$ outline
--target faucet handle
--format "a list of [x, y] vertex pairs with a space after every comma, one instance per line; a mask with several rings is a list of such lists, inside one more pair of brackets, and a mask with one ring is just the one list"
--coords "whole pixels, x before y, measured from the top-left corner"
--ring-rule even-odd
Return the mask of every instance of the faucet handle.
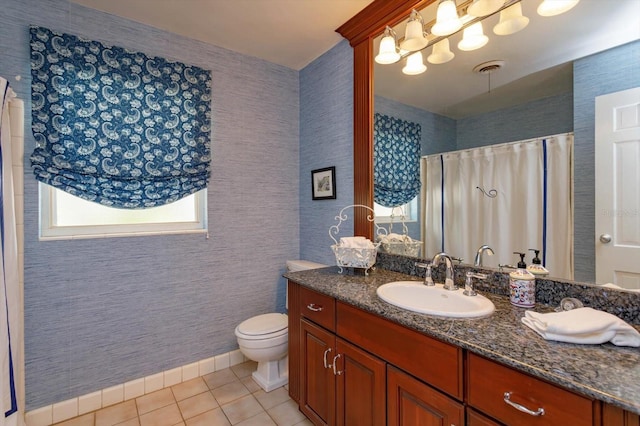
[[424, 285], [429, 286], [433, 286], [435, 285], [432, 279], [431, 274], [431, 270], [432, 264], [423, 263], [419, 262], [416, 262], [415, 265], [418, 268], [423, 268], [427, 270], [425, 272]]
[[488, 278], [487, 274], [478, 273], [471, 271], [466, 272], [465, 289], [463, 292], [464, 295], [471, 296], [476, 296], [477, 294], [473, 287], [473, 278], [481, 279], [483, 280]]

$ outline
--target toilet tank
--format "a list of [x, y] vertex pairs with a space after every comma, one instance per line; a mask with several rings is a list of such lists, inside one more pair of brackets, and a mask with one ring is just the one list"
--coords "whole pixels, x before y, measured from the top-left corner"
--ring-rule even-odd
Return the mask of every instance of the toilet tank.
[[287, 260], [286, 262], [287, 272], [294, 272], [320, 268], [328, 266], [323, 264], [322, 264], [305, 260]]
[[[287, 272], [294, 272], [313, 269], [322, 268], [328, 266], [323, 264], [322, 264], [305, 260], [287, 260], [286, 263]], [[287, 286], [285, 306], [288, 311], [288, 288]]]

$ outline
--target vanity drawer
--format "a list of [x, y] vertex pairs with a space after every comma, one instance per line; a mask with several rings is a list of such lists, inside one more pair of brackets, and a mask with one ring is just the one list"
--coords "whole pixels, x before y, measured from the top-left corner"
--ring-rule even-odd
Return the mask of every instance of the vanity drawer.
[[319, 293], [305, 287], [300, 287], [300, 312], [302, 316], [331, 331], [335, 331], [335, 320], [336, 322], [335, 309], [336, 303], [333, 297]]
[[337, 306], [337, 334], [367, 351], [379, 357], [419, 379], [459, 400], [463, 397], [462, 387], [463, 375], [462, 349], [438, 340], [347, 304], [338, 301]]
[[[468, 355], [468, 404], [506, 424], [529, 425], [594, 425], [594, 418], [595, 402], [589, 399], [560, 388], [541, 380], [473, 354]], [[508, 402], [534, 412], [544, 408], [544, 414], [537, 416], [519, 410]]]

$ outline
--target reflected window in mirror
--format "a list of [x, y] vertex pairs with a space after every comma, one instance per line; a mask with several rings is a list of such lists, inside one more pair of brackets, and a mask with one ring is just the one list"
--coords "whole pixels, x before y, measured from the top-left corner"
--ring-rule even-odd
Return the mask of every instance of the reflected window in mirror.
[[414, 199], [403, 205], [395, 207], [386, 207], [374, 202], [375, 219], [376, 223], [383, 224], [381, 223], [397, 224], [403, 222], [416, 222], [418, 219], [418, 195]]

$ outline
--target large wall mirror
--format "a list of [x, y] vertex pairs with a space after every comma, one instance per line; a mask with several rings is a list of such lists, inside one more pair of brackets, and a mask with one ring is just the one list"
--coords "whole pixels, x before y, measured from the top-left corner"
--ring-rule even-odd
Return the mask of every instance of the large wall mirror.
[[[489, 38], [487, 45], [475, 51], [461, 51], [457, 47], [463, 32], [449, 36], [449, 44], [456, 58], [444, 64], [430, 64], [426, 59], [432, 52], [431, 46], [423, 50], [424, 62], [428, 69], [421, 75], [405, 75], [402, 70], [407, 60], [402, 59], [396, 64], [380, 65], [374, 61], [380, 39], [386, 26], [392, 27], [401, 39], [404, 35], [404, 27], [412, 9], [418, 10], [424, 19], [426, 30], [435, 19], [437, 1], [376, 0], [366, 9], [338, 30], [354, 47], [355, 98], [354, 167], [355, 180], [354, 197], [357, 203], [373, 205], [373, 117], [376, 112], [391, 115], [389, 111], [410, 110], [414, 113], [424, 111], [427, 117], [443, 117], [454, 124], [492, 113], [549, 98], [558, 98], [565, 109], [565, 124], [551, 123], [548, 131], [537, 127], [533, 133], [525, 133], [494, 142], [500, 143], [574, 130], [574, 114], [581, 106], [580, 84], [574, 84], [574, 64], [586, 57], [621, 46], [637, 45], [640, 34], [639, 16], [640, 2], [628, 0], [613, 3], [596, 0], [581, 0], [570, 12], [554, 17], [540, 17], [535, 10], [542, 0], [521, 0], [522, 13], [530, 19], [528, 27], [513, 35], [497, 36], [491, 30], [499, 21], [499, 12], [483, 21], [484, 32]], [[595, 249], [593, 177], [576, 176], [575, 231], [575, 250], [576, 280], [594, 282], [593, 261]], [[460, 141], [449, 138], [422, 147], [422, 156], [490, 144], [489, 141], [469, 141], [468, 137]], [[593, 161], [593, 134], [588, 142], [575, 144], [575, 169], [593, 171]], [[473, 73], [473, 67], [492, 60], [504, 61], [503, 69], [490, 73]], [[356, 218], [355, 233], [373, 238], [373, 227], [363, 218]], [[625, 71], [634, 74], [638, 86], [638, 67], [636, 63]], [[459, 10], [471, 3], [457, 0]], [[430, 258], [434, 253], [422, 253], [423, 257]], [[611, 75], [610, 79], [620, 79], [620, 75]], [[600, 69], [596, 74], [607, 74]], [[602, 85], [611, 85], [608, 79]], [[439, 131], [431, 129], [433, 135]]]

